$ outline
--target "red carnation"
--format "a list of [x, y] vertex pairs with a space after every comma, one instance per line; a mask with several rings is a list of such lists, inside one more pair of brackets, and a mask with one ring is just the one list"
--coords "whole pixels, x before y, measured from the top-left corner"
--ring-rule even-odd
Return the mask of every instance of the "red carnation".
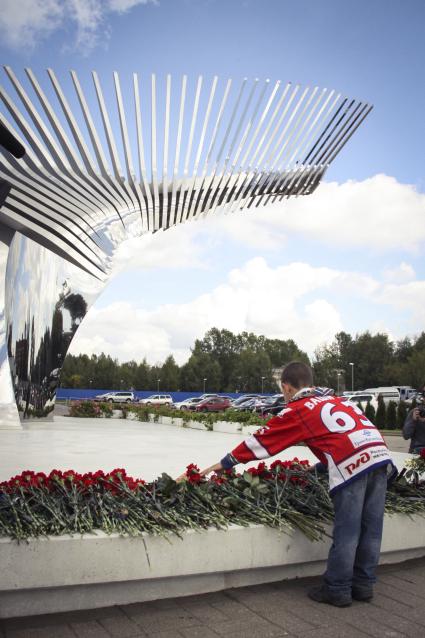
[[193, 484], [198, 484], [202, 482], [203, 478], [200, 473], [199, 467], [196, 465], [192, 463], [187, 466], [186, 471], [186, 476], [189, 482]]

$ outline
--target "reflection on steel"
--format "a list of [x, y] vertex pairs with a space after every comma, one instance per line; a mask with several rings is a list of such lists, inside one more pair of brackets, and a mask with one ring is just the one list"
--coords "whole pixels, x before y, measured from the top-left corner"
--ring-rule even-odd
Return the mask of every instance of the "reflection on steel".
[[[110, 275], [115, 250], [125, 239], [167, 229], [180, 223], [217, 213], [260, 207], [294, 195], [308, 195], [317, 188], [327, 168], [371, 110], [369, 104], [346, 98], [332, 90], [266, 81], [219, 82], [218, 76], [207, 82], [201, 76], [191, 83], [185, 75], [181, 80], [133, 77], [131, 82], [114, 72], [112, 82], [102, 84], [96, 72], [92, 73], [93, 87], [84, 87], [74, 70], [65, 88], [50, 68], [43, 88], [33, 72], [27, 68], [25, 85], [8, 66], [4, 71], [19, 101], [0, 86], [3, 105], [0, 121], [27, 148], [25, 158], [18, 160], [2, 148], [0, 159], [0, 177], [13, 185], [0, 213], [0, 238], [10, 246], [6, 278], [5, 337], [11, 370], [15, 397], [23, 416], [44, 413], [53, 403], [61, 366], [70, 341], [87, 308]], [[40, 285], [46, 286], [50, 293], [40, 301]], [[29, 286], [22, 287], [22, 276], [29, 278]], [[64, 312], [69, 314], [69, 324], [65, 330]], [[81, 291], [91, 289], [87, 299]], [[47, 272], [39, 270], [42, 262]]]

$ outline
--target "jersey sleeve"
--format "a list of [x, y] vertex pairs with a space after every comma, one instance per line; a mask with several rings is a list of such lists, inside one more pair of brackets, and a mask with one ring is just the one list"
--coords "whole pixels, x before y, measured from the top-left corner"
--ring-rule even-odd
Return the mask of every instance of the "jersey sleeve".
[[305, 429], [302, 420], [297, 416], [297, 412], [293, 409], [288, 407], [279, 415], [269, 420], [265, 427], [261, 428], [255, 433], [246, 439], [221, 460], [221, 464], [226, 469], [240, 463], [245, 463], [255, 460], [261, 460], [277, 454], [287, 448], [303, 440], [305, 436]]

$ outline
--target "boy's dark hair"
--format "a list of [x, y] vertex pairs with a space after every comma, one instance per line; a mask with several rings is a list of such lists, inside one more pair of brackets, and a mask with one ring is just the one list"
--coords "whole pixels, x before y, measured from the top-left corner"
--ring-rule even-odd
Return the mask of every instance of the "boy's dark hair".
[[281, 383], [289, 383], [293, 388], [299, 389], [313, 386], [313, 374], [311, 368], [307, 364], [297, 361], [293, 361], [286, 365], [283, 370], [281, 376]]

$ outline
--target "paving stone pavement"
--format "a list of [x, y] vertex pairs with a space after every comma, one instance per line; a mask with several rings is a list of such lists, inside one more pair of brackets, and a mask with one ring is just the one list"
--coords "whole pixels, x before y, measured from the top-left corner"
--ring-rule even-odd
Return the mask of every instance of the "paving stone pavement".
[[425, 637], [425, 557], [396, 565], [381, 566], [378, 571], [378, 582], [373, 603], [354, 602], [351, 607], [342, 609], [310, 601], [306, 595], [308, 588], [319, 583], [319, 578], [302, 579], [227, 590], [220, 592], [91, 610], [0, 620], [0, 638], [251, 638], [363, 638], [367, 636], [377, 638], [396, 638], [400, 636]]

